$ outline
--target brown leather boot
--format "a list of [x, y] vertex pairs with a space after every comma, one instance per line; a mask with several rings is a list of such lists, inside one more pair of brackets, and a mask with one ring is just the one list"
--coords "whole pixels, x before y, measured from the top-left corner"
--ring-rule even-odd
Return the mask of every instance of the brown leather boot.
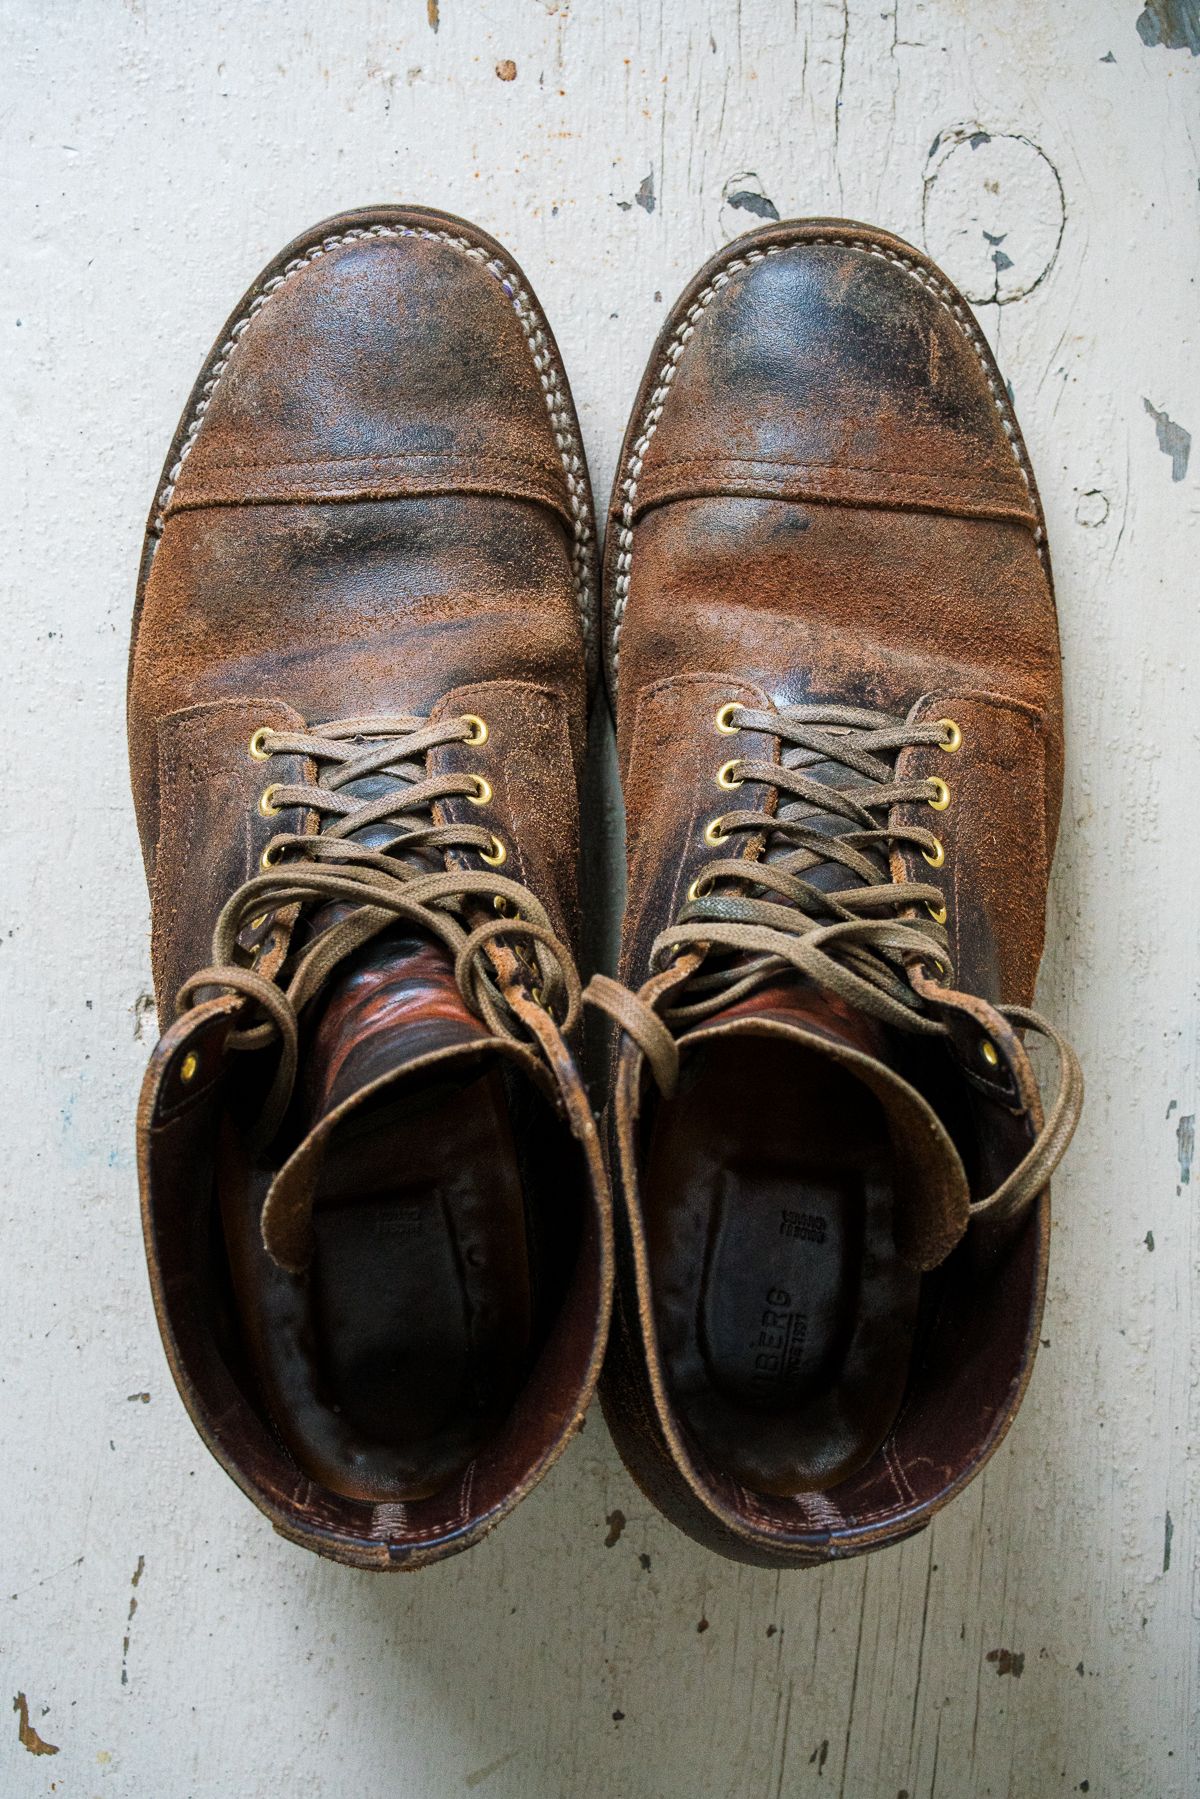
[[144, 1224], [155, 1302], [171, 1368], [198, 1430], [218, 1460], [286, 1537], [364, 1568], [413, 1567], [477, 1541], [539, 1480], [582, 1420], [604, 1351], [611, 1280], [610, 1211], [596, 1131], [570, 1048], [580, 1004], [570, 946], [576, 930], [577, 776], [584, 751], [595, 585], [592, 506], [574, 409], [554, 341], [519, 270], [495, 242], [454, 218], [390, 206], [332, 219], [287, 247], [245, 296], [202, 370], [168, 457], [146, 538], [134, 625], [129, 704], [132, 779], [152, 894], [154, 982], [165, 1030], [147, 1073], [137, 1127]]
[[[691, 283], [662, 331], [635, 406], [614, 488], [606, 557], [608, 649], [627, 813], [629, 889], [619, 985], [598, 979], [592, 993], [621, 1025], [610, 1116], [623, 1237], [605, 1411], [635, 1479], [683, 1530], [729, 1556], [766, 1565], [803, 1565], [874, 1548], [917, 1530], [982, 1467], [1012, 1420], [1031, 1369], [1046, 1278], [1049, 1176], [1068, 1143], [1082, 1097], [1077, 1062], [1059, 1036], [1028, 1010], [1042, 949], [1046, 885], [1060, 805], [1062, 741], [1059, 653], [1044, 522], [1026, 452], [993, 359], [962, 298], [924, 257], [888, 234], [836, 221], [775, 224], [727, 248]], [[1061, 1081], [1045, 1117], [1022, 1037], [1028, 1026], [1055, 1040]]]

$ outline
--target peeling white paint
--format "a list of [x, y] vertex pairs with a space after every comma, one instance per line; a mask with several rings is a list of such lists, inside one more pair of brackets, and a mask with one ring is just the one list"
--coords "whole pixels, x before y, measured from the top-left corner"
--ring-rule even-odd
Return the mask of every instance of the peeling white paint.
[[[794, 0], [534, 0], [346, 1], [84, 0], [69, 9], [0, 0], [5, 255], [0, 260], [0, 450], [6, 511], [0, 628], [7, 776], [0, 914], [5, 1141], [0, 1276], [0, 1406], [8, 1460], [0, 1495], [0, 1664], [9, 1682], [0, 1737], [0, 1792], [192, 1799], [451, 1799], [808, 1799], [1033, 1799], [1076, 1792], [1181, 1799], [1197, 1790], [1197, 1411], [1195, 1179], [1188, 1179], [1196, 1104], [1196, 462], [1175, 480], [1155, 418], [1198, 429], [1196, 59], [1157, 0], [1141, 37], [1137, 0]], [[845, 213], [923, 240], [972, 291], [1006, 300], [979, 310], [1013, 390], [1047, 505], [1063, 627], [1071, 754], [1041, 1002], [1082, 1050], [1090, 1107], [1057, 1189], [1047, 1340], [1019, 1424], [985, 1476], [922, 1537], [866, 1562], [782, 1577], [717, 1561], [667, 1528], [620, 1469], [598, 1413], [550, 1479], [495, 1537], [463, 1559], [390, 1583], [317, 1562], [275, 1538], [202, 1450], [173, 1393], [151, 1316], [136, 1209], [131, 1116], [148, 1045], [148, 912], [127, 793], [122, 714], [125, 650], [137, 555], [163, 452], [202, 357], [244, 285], [292, 234], [344, 205], [408, 199], [462, 211], [501, 238], [530, 273], [563, 348], [603, 501], [630, 403], [664, 309], [707, 254], [754, 218], [731, 194], [765, 195], [781, 215]], [[20, 1692], [53, 1760], [23, 1748], [10, 1702]], [[634, 199], [653, 170], [654, 211]]]

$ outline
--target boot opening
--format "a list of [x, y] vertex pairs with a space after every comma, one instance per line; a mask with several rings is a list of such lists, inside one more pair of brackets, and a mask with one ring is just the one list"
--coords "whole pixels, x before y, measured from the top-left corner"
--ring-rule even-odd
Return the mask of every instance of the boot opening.
[[897, 1170], [884, 1108], [849, 1069], [798, 1042], [741, 1035], [698, 1045], [685, 1056], [679, 1092], [660, 1104], [653, 1126], [643, 1188], [657, 1330], [671, 1398], [705, 1455], [740, 1482], [763, 1493], [786, 1495], [831, 1488], [866, 1463], [886, 1437], [901, 1403], [913, 1346], [921, 1278], [895, 1249]]
[[387, 1092], [342, 1122], [329, 1143], [315, 1197], [310, 1316], [317, 1381], [347, 1433], [357, 1436], [365, 1474], [377, 1445], [396, 1478], [396, 1458], [408, 1466], [407, 1497], [429, 1494], [462, 1470], [508, 1409], [526, 1371], [533, 1330], [531, 1280], [522, 1184], [501, 1075], [496, 1070], [411, 1082], [399, 1093]]

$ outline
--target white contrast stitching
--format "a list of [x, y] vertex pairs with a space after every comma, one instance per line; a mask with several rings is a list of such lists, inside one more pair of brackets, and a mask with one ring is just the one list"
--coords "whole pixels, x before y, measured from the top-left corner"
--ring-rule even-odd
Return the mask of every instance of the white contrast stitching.
[[179, 452], [160, 491], [151, 533], [157, 537], [162, 533], [165, 514], [185, 462], [194, 447], [205, 415], [240, 339], [257, 312], [292, 278], [329, 252], [360, 240], [418, 238], [443, 242], [484, 266], [506, 295], [520, 323], [539, 379], [565, 476], [572, 517], [571, 571], [582, 622], [585, 645], [591, 646], [595, 629], [592, 566], [594, 545], [582, 445], [572, 423], [555, 356], [549, 346], [544, 323], [529, 292], [520, 286], [515, 272], [484, 248], [450, 232], [428, 227], [379, 225], [353, 228], [325, 238], [264, 284], [232, 327], [214, 363], [189, 420]]
[[[611, 626], [612, 674], [615, 689], [619, 663], [619, 640], [631, 582], [634, 513], [638, 486], [647, 450], [656, 432], [682, 354], [695, 329], [697, 320], [733, 275], [784, 250], [817, 244], [838, 247], [887, 259], [927, 289], [952, 316], [974, 350], [1025, 487], [1033, 499], [1033, 475], [1024, 453], [1016, 420], [1006, 393], [989, 368], [988, 354], [975, 321], [950, 288], [912, 260], [884, 248], [834, 236], [816, 236], [749, 251], [723, 265], [706, 288], [697, 296], [673, 334], [641, 422], [641, 432], [632, 447], [621, 486], [622, 501], [618, 526], [614, 603]], [[1044, 531], [1039, 523], [1033, 535], [1041, 563], [1049, 574]]]

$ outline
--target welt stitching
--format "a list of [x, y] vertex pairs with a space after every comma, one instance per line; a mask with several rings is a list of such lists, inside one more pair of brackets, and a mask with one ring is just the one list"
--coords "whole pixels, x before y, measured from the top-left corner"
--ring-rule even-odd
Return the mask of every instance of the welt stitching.
[[[790, 243], [772, 244], [760, 250], [750, 250], [724, 264], [688, 309], [673, 334], [642, 420], [642, 432], [634, 443], [621, 488], [623, 499], [619, 514], [614, 606], [611, 632], [614, 686], [619, 667], [619, 641], [631, 580], [634, 509], [645, 456], [658, 427], [679, 362], [703, 312], [733, 276], [777, 253], [801, 245], [826, 245], [880, 257], [891, 262], [928, 290], [954, 319], [975, 352], [1022, 479], [1032, 501], [1034, 493], [1032, 474], [1021, 446], [1017, 425], [1006, 395], [988, 366], [988, 357], [975, 322], [951, 290], [912, 260], [885, 248], [831, 235], [794, 238]], [[1040, 561], [1048, 574], [1045, 533], [1039, 522], [1033, 533]]]
[[489, 257], [486, 249], [448, 231], [428, 227], [379, 225], [354, 228], [328, 237], [288, 263], [281, 272], [266, 282], [231, 328], [192, 411], [177, 458], [169, 470], [159, 494], [151, 535], [161, 537], [168, 508], [185, 461], [194, 447], [205, 416], [241, 338], [255, 316], [285, 284], [329, 252], [360, 240], [416, 238], [445, 243], [479, 264], [498, 282], [518, 318], [539, 379], [564, 473], [572, 516], [571, 574], [581, 615], [585, 642], [590, 644], [594, 629], [593, 598], [590, 568], [593, 536], [586, 497], [582, 445], [572, 425], [555, 357], [550, 349], [543, 324], [530, 295], [519, 284], [515, 273], [497, 257]]

